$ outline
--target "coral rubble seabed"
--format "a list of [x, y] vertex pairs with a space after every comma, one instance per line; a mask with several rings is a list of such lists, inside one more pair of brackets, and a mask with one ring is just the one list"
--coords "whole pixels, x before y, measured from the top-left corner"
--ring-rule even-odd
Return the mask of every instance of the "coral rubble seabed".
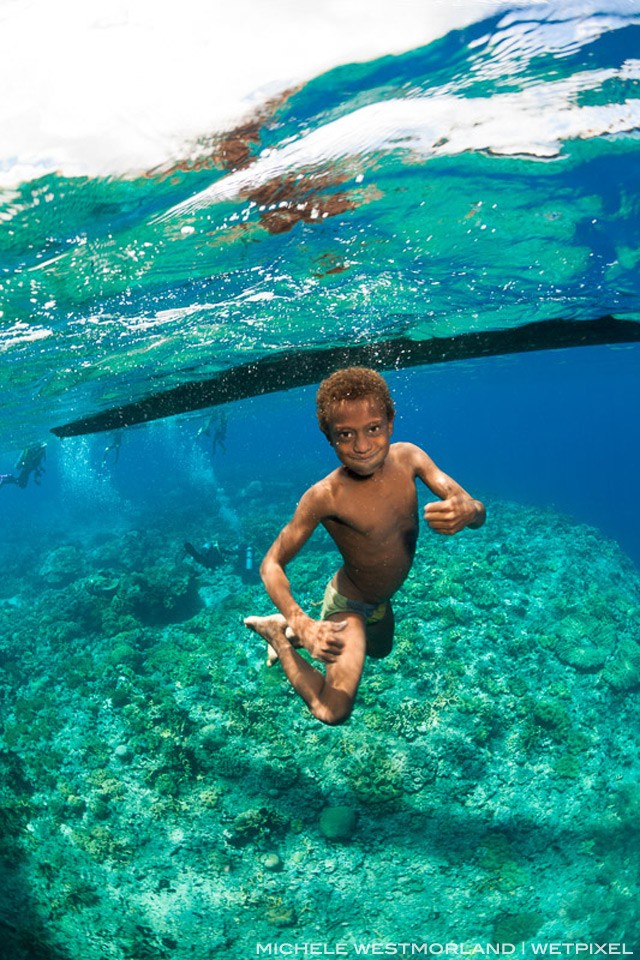
[[[243, 615], [271, 610], [260, 585], [245, 585], [230, 564], [207, 572], [175, 556], [182, 532], [131, 531], [90, 543], [59, 543], [42, 554], [12, 548], [13, 576], [0, 587], [0, 687], [4, 719], [0, 744], [0, 877], [4, 893], [0, 922], [13, 957], [121, 960], [252, 955], [257, 941], [441, 941], [614, 940], [638, 943], [640, 771], [636, 731], [640, 665], [640, 576], [615, 543], [550, 511], [494, 502], [486, 528], [447, 540], [423, 530], [412, 574], [394, 602], [398, 625], [395, 651], [384, 661], [367, 663], [356, 710], [347, 725], [329, 729], [313, 720], [276, 667], [267, 670], [262, 643], [242, 626]], [[319, 536], [290, 567], [295, 590], [312, 612], [336, 557], [330, 544]]]

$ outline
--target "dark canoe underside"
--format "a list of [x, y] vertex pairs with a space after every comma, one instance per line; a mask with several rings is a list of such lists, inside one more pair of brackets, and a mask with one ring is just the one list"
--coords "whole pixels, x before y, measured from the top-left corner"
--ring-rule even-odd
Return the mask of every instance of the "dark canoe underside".
[[114, 430], [251, 397], [317, 383], [334, 370], [348, 366], [367, 366], [382, 371], [475, 358], [571, 347], [640, 342], [640, 322], [606, 316], [590, 321], [553, 320], [528, 324], [513, 329], [461, 334], [453, 337], [418, 340], [403, 338], [374, 343], [295, 352], [285, 352], [230, 368], [204, 380], [194, 381], [53, 428], [52, 433], [61, 438]]

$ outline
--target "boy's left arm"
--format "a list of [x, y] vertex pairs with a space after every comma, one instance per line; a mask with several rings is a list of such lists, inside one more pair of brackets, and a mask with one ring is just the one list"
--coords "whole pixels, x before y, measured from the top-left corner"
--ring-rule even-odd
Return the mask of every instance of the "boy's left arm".
[[432, 529], [446, 535], [452, 535], [467, 527], [474, 529], [481, 527], [485, 521], [486, 515], [485, 508], [481, 501], [473, 498], [452, 478], [439, 469], [427, 454], [417, 446], [411, 444], [415, 473], [435, 495], [439, 497], [440, 501], [427, 504], [424, 510], [424, 518]]

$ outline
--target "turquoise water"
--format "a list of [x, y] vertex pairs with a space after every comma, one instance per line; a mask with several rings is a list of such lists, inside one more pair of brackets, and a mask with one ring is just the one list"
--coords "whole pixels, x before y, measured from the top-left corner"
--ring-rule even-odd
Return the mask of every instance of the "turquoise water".
[[[632, 341], [640, 325], [638, 165], [640, 5], [619, 3], [576, 9], [566, 4], [507, 10], [404, 54], [339, 66], [267, 102], [237, 130], [209, 131], [154, 169], [101, 178], [52, 172], [4, 186], [0, 195], [1, 350], [0, 472], [17, 475], [21, 449], [46, 442], [41, 482], [1, 487], [0, 730], [0, 956], [18, 960], [254, 957], [260, 945], [354, 956], [361, 947], [387, 954], [489, 953], [489, 944], [527, 956], [558, 943], [607, 944], [608, 953], [640, 951], [638, 849], [639, 772], [637, 700], [640, 683], [640, 525], [635, 499], [638, 474], [639, 344], [630, 341], [563, 348], [546, 321], [569, 320], [572, 344], [600, 317], [625, 321]], [[314, 424], [314, 383], [331, 368], [329, 348], [376, 347], [522, 330], [531, 322], [545, 332], [535, 352], [504, 353], [407, 369], [400, 353], [385, 371], [398, 407], [397, 438], [416, 442], [489, 508], [486, 526], [445, 541], [423, 529], [412, 574], [394, 601], [399, 626], [393, 655], [366, 667], [354, 715], [343, 728], [326, 728], [314, 721], [241, 623], [244, 615], [272, 610], [262, 588], [243, 568], [247, 548], [264, 553], [307, 486], [335, 466], [334, 454]], [[294, 592], [312, 612], [337, 557], [328, 538], [317, 533], [291, 568]], [[123, 408], [125, 429], [59, 438], [50, 431]], [[246, 364], [282, 360], [296, 389], [273, 393], [266, 372], [249, 381]], [[242, 400], [202, 410], [202, 383], [225, 376]], [[211, 572], [185, 556], [183, 541], [218, 543], [224, 562]], [[159, 414], [167, 391], [179, 387], [179, 416], [136, 425], [142, 402]], [[212, 444], [219, 416], [227, 418], [223, 447]], [[2, 159], [7, 178], [18, 161]]]
[[551, 6], [484, 21], [410, 53], [332, 70], [265, 107], [252, 124], [184, 148], [184, 155], [145, 175], [114, 179], [69, 178], [53, 174], [6, 189], [2, 204], [3, 326], [2, 434], [18, 446], [30, 434], [283, 350], [299, 351], [406, 336], [413, 339], [499, 329], [550, 319], [585, 320], [607, 315], [638, 320], [637, 74], [638, 10], [630, 3], [584, 17]]

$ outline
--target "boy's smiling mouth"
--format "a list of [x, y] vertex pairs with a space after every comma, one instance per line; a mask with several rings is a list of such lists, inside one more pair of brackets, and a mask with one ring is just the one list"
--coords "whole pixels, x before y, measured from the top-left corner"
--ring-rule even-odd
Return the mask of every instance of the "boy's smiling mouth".
[[353, 472], [361, 476], [369, 476], [376, 472], [384, 464], [388, 450], [375, 450], [366, 456], [346, 455], [341, 458], [344, 466]]

